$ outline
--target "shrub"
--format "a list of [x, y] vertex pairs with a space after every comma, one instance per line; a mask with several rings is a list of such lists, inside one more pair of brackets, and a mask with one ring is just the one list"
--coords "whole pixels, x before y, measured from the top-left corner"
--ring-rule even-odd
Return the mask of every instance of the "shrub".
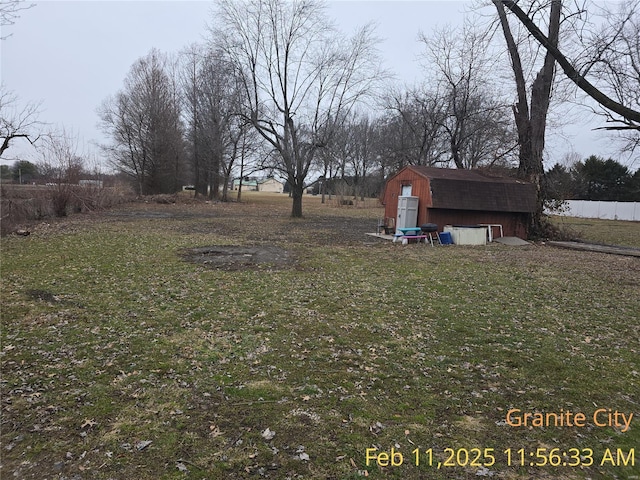
[[0, 234], [3, 236], [25, 227], [32, 223], [46, 218], [66, 216], [71, 213], [80, 213], [104, 209], [133, 200], [133, 195], [129, 188], [119, 185], [112, 187], [100, 187], [92, 185], [83, 186], [59, 184], [43, 186], [3, 185], [0, 191], [1, 211]]

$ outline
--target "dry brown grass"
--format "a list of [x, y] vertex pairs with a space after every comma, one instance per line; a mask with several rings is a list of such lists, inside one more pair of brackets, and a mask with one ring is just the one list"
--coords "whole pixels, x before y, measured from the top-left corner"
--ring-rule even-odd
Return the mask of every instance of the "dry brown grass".
[[2, 237], [19, 229], [31, 229], [35, 223], [43, 220], [66, 216], [73, 213], [78, 213], [98, 211], [120, 204], [131, 201], [132, 195], [129, 189], [121, 186], [100, 188], [93, 186], [63, 185], [2, 185], [0, 192], [0, 210], [2, 214], [0, 225], [0, 233]]

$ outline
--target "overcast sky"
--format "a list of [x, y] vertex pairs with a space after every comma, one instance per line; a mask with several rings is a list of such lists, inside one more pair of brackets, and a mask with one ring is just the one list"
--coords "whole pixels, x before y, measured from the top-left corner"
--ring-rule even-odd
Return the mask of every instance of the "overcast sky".
[[[105, 98], [119, 91], [132, 63], [155, 47], [164, 52], [177, 52], [189, 44], [203, 40], [206, 33], [206, 24], [211, 22], [213, 1], [54, 1], [39, 1], [36, 6], [23, 12], [14, 26], [4, 28], [1, 36], [11, 35], [0, 43], [0, 76], [5, 86], [16, 93], [23, 104], [30, 101], [41, 102], [41, 120], [75, 133], [87, 150], [99, 153], [93, 144], [107, 141], [98, 127], [96, 109]], [[418, 58], [422, 49], [417, 40], [418, 31], [430, 32], [434, 27], [459, 24], [470, 4], [455, 0], [433, 1], [393, 1], [335, 1], [329, 3], [329, 13], [344, 31], [349, 32], [370, 21], [377, 23], [377, 33], [384, 40], [380, 48], [387, 68], [398, 77], [399, 82], [413, 83], [422, 73]], [[615, 147], [604, 133], [591, 131], [589, 112], [574, 108], [573, 125], [548, 136], [547, 164], [552, 165], [573, 149], [583, 157], [593, 154], [618, 158]], [[29, 145], [16, 143], [4, 154], [9, 158], [19, 156], [35, 161]]]

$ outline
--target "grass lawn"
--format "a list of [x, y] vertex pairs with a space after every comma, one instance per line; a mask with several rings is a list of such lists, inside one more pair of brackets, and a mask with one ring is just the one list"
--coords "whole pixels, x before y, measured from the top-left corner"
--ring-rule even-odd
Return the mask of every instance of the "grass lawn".
[[606, 244], [610, 244], [635, 247], [640, 248], [640, 222], [620, 221], [556, 216], [552, 218], [553, 223], [559, 226], [568, 232], [585, 241]]
[[[29, 479], [353, 479], [357, 478], [428, 479], [502, 478], [640, 479], [640, 261], [636, 258], [559, 249], [543, 245], [467, 247], [404, 246], [369, 237], [383, 211], [372, 200], [351, 206], [321, 205], [318, 197], [304, 198], [305, 220], [290, 219], [287, 196], [243, 193], [243, 204], [216, 204], [188, 201], [173, 205], [136, 203], [98, 214], [78, 215], [50, 225], [40, 224], [29, 237], [12, 236], [1, 239], [2, 371], [1, 477]], [[201, 264], [184, 261], [188, 248], [216, 246], [276, 247], [288, 253], [284, 263], [252, 265], [245, 253], [218, 269], [213, 249]], [[639, 247], [640, 223], [610, 222], [631, 243]], [[540, 415], [553, 414], [562, 425], [538, 425]], [[526, 412], [528, 426], [516, 426]]]

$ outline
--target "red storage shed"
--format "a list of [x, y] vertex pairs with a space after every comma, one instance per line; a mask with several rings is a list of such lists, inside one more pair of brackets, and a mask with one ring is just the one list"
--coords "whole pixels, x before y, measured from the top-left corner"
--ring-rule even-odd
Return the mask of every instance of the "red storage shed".
[[382, 200], [385, 207], [385, 218], [396, 218], [398, 206], [398, 196], [419, 196], [418, 213], [418, 225], [429, 223], [437, 224], [440, 232], [445, 225], [501, 224], [503, 228], [504, 236], [515, 236], [526, 239], [526, 232], [530, 214], [535, 211], [537, 193], [534, 185], [514, 178], [499, 176], [483, 170], [448, 169], [422, 166], [407, 166], [388, 179], [386, 184]]

